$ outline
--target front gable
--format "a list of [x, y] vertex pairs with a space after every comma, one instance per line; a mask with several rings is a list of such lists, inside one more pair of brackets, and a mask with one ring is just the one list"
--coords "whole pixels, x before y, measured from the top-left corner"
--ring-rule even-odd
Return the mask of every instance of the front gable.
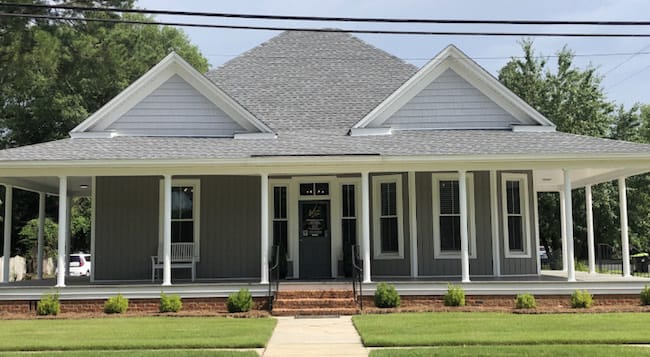
[[548, 131], [554, 131], [555, 125], [513, 93], [454, 46], [449, 46], [438, 55], [376, 108], [369, 113], [351, 129], [351, 135], [377, 135], [388, 134], [393, 130], [460, 129], [498, 129]]
[[253, 134], [257, 136], [275, 136], [269, 128], [175, 53], [172, 53], [107, 104], [70, 132], [71, 137], [157, 136], [235, 137]]

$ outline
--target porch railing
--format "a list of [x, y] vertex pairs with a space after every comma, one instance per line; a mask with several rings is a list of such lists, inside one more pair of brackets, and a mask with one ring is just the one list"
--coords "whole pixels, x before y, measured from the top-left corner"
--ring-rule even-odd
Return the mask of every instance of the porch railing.
[[272, 249], [273, 254], [271, 262], [269, 264], [269, 277], [268, 296], [267, 294], [268, 301], [267, 303], [269, 312], [272, 311], [273, 307], [274, 300], [276, 299], [279, 288], [279, 257], [280, 245], [274, 245]]
[[355, 245], [351, 245], [352, 265], [353, 270], [352, 275], [352, 283], [354, 300], [359, 306], [362, 311], [363, 309], [363, 294], [362, 290], [363, 280], [363, 263], [358, 257], [358, 247]]

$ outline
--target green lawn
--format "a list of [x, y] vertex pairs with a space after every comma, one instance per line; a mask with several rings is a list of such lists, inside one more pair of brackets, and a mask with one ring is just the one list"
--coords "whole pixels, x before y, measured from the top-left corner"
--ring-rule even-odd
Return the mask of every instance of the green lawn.
[[558, 314], [527, 315], [506, 313], [457, 313], [413, 313], [354, 316], [353, 321], [365, 345], [382, 347], [403, 346], [409, 347], [420, 346], [469, 345], [583, 344], [605, 344], [650, 343], [650, 336], [647, 332], [650, 315], [643, 313]]
[[1, 356], [15, 356], [19, 357], [26, 356], [49, 356], [82, 357], [95, 356], [120, 357], [124, 356], [135, 357], [219, 357], [256, 357], [259, 355], [254, 351], [227, 351], [205, 350], [172, 350], [138, 350], [116, 351], [102, 351], [94, 350], [90, 353], [87, 351], [76, 351], [54, 352], [50, 351], [36, 352], [3, 352]]
[[249, 319], [238, 319], [215, 317], [121, 317], [119, 318], [32, 320], [8, 320], [0, 321], [0, 351], [23, 351], [112, 350], [190, 349], [233, 348], [253, 348], [266, 346], [277, 321], [269, 318]]
[[624, 357], [650, 356], [650, 348], [638, 346], [600, 345], [558, 345], [542, 346], [519, 345], [517, 346], [468, 346], [424, 348], [375, 350], [370, 353], [370, 357], [413, 357], [446, 356], [454, 357], [495, 356], [513, 357], [526, 356], [549, 357], [572, 357], [576, 356], [607, 357], [611, 356]]

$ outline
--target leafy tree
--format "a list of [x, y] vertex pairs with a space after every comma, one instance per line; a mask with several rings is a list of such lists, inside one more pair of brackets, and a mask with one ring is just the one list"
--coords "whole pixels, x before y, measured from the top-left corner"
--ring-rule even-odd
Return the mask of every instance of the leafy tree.
[[[30, 265], [32, 271], [36, 271], [38, 230], [38, 219], [32, 219], [19, 231], [19, 239], [17, 242], [17, 248], [26, 259], [29, 267]], [[50, 257], [55, 258], [57, 254], [57, 247], [58, 225], [50, 217], [45, 217], [44, 236], [43, 257], [46, 258]]]

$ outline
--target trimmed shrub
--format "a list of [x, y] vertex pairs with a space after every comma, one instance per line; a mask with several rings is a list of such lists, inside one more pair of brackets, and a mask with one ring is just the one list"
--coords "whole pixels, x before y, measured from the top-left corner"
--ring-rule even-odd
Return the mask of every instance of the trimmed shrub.
[[644, 289], [641, 290], [640, 297], [641, 305], [650, 305], [650, 287], [647, 285], [645, 285]]
[[56, 292], [51, 294], [44, 294], [40, 300], [37, 305], [37, 315], [59, 315], [60, 311], [59, 293]]
[[572, 308], [590, 308], [593, 304], [593, 296], [586, 290], [576, 290], [571, 296], [571, 304]]
[[465, 294], [464, 290], [460, 287], [452, 284], [448, 284], [448, 290], [444, 297], [444, 306], [465, 306]]
[[177, 312], [181, 310], [182, 306], [182, 301], [179, 295], [167, 295], [161, 292], [159, 310], [161, 313], [172, 312]]
[[383, 308], [392, 308], [399, 307], [401, 302], [400, 296], [393, 285], [382, 282], [377, 285], [374, 295], [374, 302], [376, 307]]
[[518, 294], [516, 297], [516, 308], [519, 309], [527, 309], [536, 308], [536, 302], [535, 298], [532, 294], [526, 293], [522, 294]]
[[588, 267], [586, 263], [583, 261], [579, 260], [575, 260], [575, 265], [574, 263], [575, 271], [587, 272], [588, 271]]
[[227, 308], [230, 313], [245, 312], [249, 311], [253, 304], [252, 296], [248, 289], [241, 289], [236, 293], [230, 294], [226, 302]]
[[111, 297], [105, 302], [104, 307], [104, 312], [108, 314], [118, 313], [122, 313], [127, 311], [128, 307], [128, 299], [124, 297], [120, 294]]

